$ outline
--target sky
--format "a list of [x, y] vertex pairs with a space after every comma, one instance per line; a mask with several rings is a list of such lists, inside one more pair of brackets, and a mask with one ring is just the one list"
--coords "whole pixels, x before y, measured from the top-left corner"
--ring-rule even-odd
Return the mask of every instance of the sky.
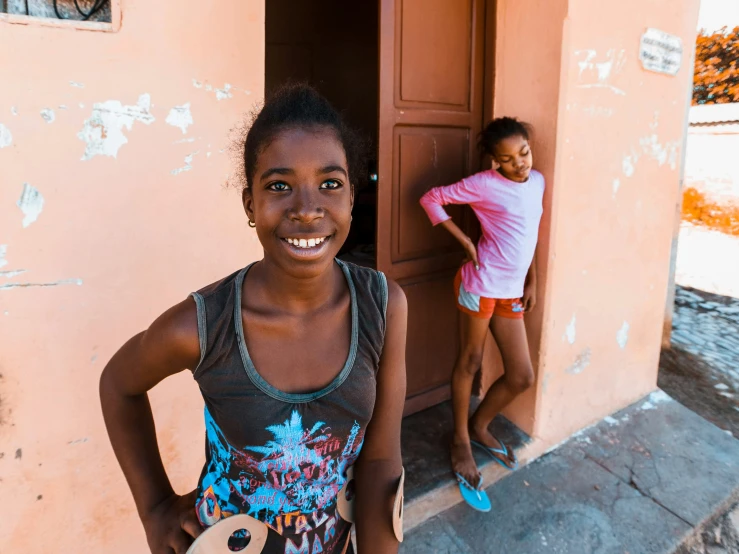
[[739, 25], [739, 0], [701, 0], [698, 25], [698, 30], [705, 29], [710, 32], [716, 31], [725, 26], [731, 28]]

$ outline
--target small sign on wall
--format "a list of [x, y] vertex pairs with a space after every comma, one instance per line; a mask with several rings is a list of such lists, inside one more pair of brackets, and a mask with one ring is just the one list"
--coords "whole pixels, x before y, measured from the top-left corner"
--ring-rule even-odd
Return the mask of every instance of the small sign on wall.
[[652, 28], [648, 28], [641, 37], [639, 57], [645, 70], [676, 76], [680, 68], [683, 55], [683, 50], [682, 41], [680, 37]]

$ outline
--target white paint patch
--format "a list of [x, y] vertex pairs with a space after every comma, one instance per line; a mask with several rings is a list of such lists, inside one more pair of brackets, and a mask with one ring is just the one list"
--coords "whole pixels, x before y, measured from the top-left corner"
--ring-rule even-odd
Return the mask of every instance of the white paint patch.
[[629, 332], [630, 326], [628, 322], [624, 321], [616, 336], [617, 343], [622, 350], [627, 346], [629, 336]]
[[3, 148], [11, 146], [13, 140], [12, 135], [9, 129], [4, 125], [0, 123], [0, 148]]
[[232, 97], [232, 93], [230, 91], [232, 87], [229, 83], [225, 83], [223, 89], [215, 89], [216, 97], [218, 101], [222, 100], [227, 99]]
[[23, 228], [27, 227], [31, 224], [36, 221], [43, 209], [44, 199], [40, 192], [34, 187], [28, 183], [24, 183], [20, 199], [18, 200], [16, 204], [20, 209], [24, 216], [22, 224]]
[[545, 394], [547, 393], [549, 385], [551, 378], [551, 374], [552, 373], [548, 372], [544, 375], [542, 382], [542, 393]]
[[631, 177], [635, 172], [635, 160], [630, 156], [625, 156], [622, 162], [622, 171], [626, 177]]
[[68, 110], [68, 107], [65, 105], [59, 105], [58, 108], [60, 110]]
[[6, 258], [7, 252], [7, 245], [1, 244], [0, 245], [0, 267], [2, 267], [8, 264], [8, 262]]
[[64, 285], [76, 285], [81, 286], [83, 283], [82, 279], [76, 278], [74, 279], [64, 279], [52, 282], [42, 283], [11, 283], [3, 285], [0, 285], [0, 290], [8, 290], [18, 288], [47, 287], [52, 287]]
[[642, 404], [641, 409], [644, 410], [650, 410], [655, 409], [658, 404], [670, 401], [673, 399], [663, 391], [660, 389], [650, 394], [646, 401]]
[[172, 170], [171, 174], [175, 176], [183, 172], [192, 170], [192, 163], [194, 156], [199, 152], [197, 151], [190, 154], [184, 158], [185, 166]]
[[69, 83], [72, 87], [79, 88], [84, 88], [84, 84], [78, 82], [72, 81], [69, 82]]
[[53, 110], [48, 108], [46, 108], [41, 110], [40, 114], [43, 119], [49, 124], [54, 122], [55, 120], [55, 114]]
[[578, 355], [574, 363], [564, 371], [571, 375], [576, 375], [582, 373], [590, 364], [592, 351], [588, 346], [582, 353]]
[[211, 152], [207, 152], [206, 155], [207, 158], [211, 157], [212, 152], [211, 154]]
[[678, 140], [661, 143], [657, 134], [652, 134], [640, 138], [638, 148], [632, 148], [630, 153], [623, 158], [622, 165], [622, 169], [625, 176], [630, 177], [634, 174], [636, 166], [641, 157], [646, 157], [655, 160], [661, 168], [667, 163], [673, 171], [677, 169], [680, 147], [680, 141]]
[[678, 156], [680, 145], [680, 141], [670, 141], [664, 144], [660, 143], [656, 134], [640, 138], [639, 143], [643, 154], [657, 161], [660, 167], [666, 164], [664, 163], [669, 163], [671, 169], [677, 169]]
[[721, 383], [714, 385], [714, 388], [718, 390], [725, 391], [729, 390], [729, 387], [725, 384]]
[[616, 198], [617, 193], [620, 187], [620, 179], [616, 178], [613, 181], [613, 198]]
[[19, 275], [27, 272], [27, 270], [23, 269], [19, 269], [21, 270], [16, 270], [0, 271], [0, 277], [3, 277], [9, 279], [13, 278]]
[[193, 124], [193, 120], [190, 108], [190, 102], [180, 106], [176, 106], [171, 109], [165, 121], [169, 125], [180, 128], [184, 135], [187, 131], [188, 126]]
[[574, 344], [576, 337], [576, 317], [573, 313], [573, 316], [565, 331], [563, 338], [563, 340], [567, 340], [568, 344]]
[[182, 139], [175, 141], [174, 144], [192, 143], [195, 142], [196, 139], [193, 137], [189, 137], [191, 138]]
[[625, 91], [617, 87], [613, 84], [615, 76], [621, 72], [626, 61], [626, 51], [623, 49], [609, 49], [605, 55], [598, 55], [597, 51], [593, 49], [588, 49], [584, 50], [576, 50], [574, 54], [577, 59], [578, 70], [579, 69], [577, 86], [581, 88], [605, 88], [619, 95], [625, 95]]
[[614, 114], [614, 109], [602, 106], [588, 105], [582, 108], [582, 111], [587, 115], [594, 118], [611, 118]]
[[[232, 91], [237, 89], [237, 88], [228, 83], [224, 83], [224, 86], [221, 88], [214, 88], [212, 84], [202, 82], [198, 80], [193, 78], [192, 81], [195, 88], [199, 89], [203, 89], [208, 92], [215, 92], [216, 98], [218, 101], [230, 98], [233, 96]], [[251, 94], [251, 91], [243, 91], [247, 94]]]
[[11, 109], [11, 113], [13, 116], [17, 116], [20, 114], [15, 106], [12, 106]]
[[81, 160], [86, 161], [97, 155], [103, 155], [116, 158], [119, 149], [129, 141], [123, 132], [124, 127], [130, 131], [134, 123], [138, 121], [148, 125], [155, 121], [154, 116], [150, 114], [151, 99], [149, 94], [141, 94], [136, 105], [124, 106], [120, 101], [114, 100], [94, 104], [91, 116], [85, 121], [83, 129], [76, 135], [86, 143], [86, 148]]
[[720, 392], [719, 395], [729, 399], [733, 399], [735, 394], [728, 392], [723, 391], [725, 392]]
[[85, 105], [84, 103], [79, 103], [78, 106], [79, 104], [79, 108], [84, 109]]
[[607, 416], [602, 420], [606, 423], [612, 426], [614, 425], [618, 425], [619, 423], [620, 422], [616, 419], [610, 416]]

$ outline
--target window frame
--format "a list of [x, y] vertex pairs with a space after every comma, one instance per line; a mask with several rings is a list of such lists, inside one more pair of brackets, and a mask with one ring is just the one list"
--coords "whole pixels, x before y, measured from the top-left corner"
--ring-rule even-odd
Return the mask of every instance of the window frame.
[[87, 21], [30, 16], [23, 14], [16, 14], [0, 13], [0, 24], [23, 25], [34, 27], [48, 27], [66, 29], [105, 32], [118, 32], [121, 27], [122, 18], [121, 9], [121, 0], [110, 0], [111, 22]]

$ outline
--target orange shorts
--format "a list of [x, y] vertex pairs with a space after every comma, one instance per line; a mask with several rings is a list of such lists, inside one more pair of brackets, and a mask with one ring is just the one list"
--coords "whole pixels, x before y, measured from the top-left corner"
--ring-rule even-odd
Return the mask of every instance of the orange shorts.
[[484, 297], [471, 293], [464, 288], [461, 277], [461, 268], [457, 273], [454, 281], [455, 299], [457, 306], [459, 310], [474, 317], [485, 319], [489, 319], [493, 316], [503, 317], [513, 319], [522, 319], [524, 315], [524, 310], [523, 305], [520, 299], [497, 299]]

